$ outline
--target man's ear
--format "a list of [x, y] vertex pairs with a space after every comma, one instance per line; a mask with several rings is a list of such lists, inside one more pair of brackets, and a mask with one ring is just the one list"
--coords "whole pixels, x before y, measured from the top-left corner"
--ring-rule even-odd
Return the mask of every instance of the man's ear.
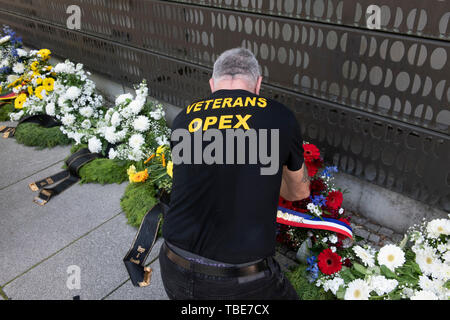
[[211, 91], [212, 92], [216, 91], [214, 89], [214, 82], [213, 78], [210, 78], [209, 82]]
[[256, 84], [255, 91], [255, 92], [258, 96], [260, 91], [262, 80], [262, 76], [259, 76]]

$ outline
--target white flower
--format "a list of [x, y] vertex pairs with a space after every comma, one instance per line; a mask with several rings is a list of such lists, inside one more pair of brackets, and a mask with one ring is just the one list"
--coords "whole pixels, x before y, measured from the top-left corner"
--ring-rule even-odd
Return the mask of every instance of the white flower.
[[422, 272], [427, 275], [431, 274], [433, 272], [435, 264], [439, 263], [437, 257], [433, 248], [426, 246], [424, 248], [416, 250], [416, 256], [415, 260], [416, 262], [419, 266]]
[[428, 236], [431, 238], [437, 238], [441, 235], [450, 235], [450, 220], [446, 219], [435, 219], [429, 222], [428, 223], [426, 228], [427, 230]]
[[117, 157], [118, 153], [112, 148], [109, 150], [108, 157], [110, 159], [115, 159]]
[[143, 145], [145, 141], [143, 136], [140, 134], [134, 134], [130, 137], [129, 142], [129, 144], [132, 149], [136, 149], [137, 150]]
[[15, 81], [20, 77], [16, 75], [8, 75], [7, 78], [7, 83], [11, 83]]
[[394, 279], [388, 279], [383, 276], [371, 276], [368, 281], [369, 286], [371, 291], [374, 291], [380, 296], [390, 292], [396, 288], [398, 284], [398, 281]]
[[48, 103], [45, 108], [46, 114], [51, 115], [49, 116], [54, 116], [55, 114], [55, 105], [52, 101], [51, 103]]
[[136, 131], [143, 132], [147, 131], [149, 129], [150, 125], [149, 119], [145, 116], [141, 115], [142, 116], [138, 116], [133, 122], [133, 126]]
[[66, 99], [72, 100], [73, 101], [79, 97], [81, 93], [81, 89], [75, 86], [72, 86], [68, 88], [65, 94]]
[[24, 114], [24, 112], [22, 109], [21, 111], [14, 113], [15, 112], [10, 113], [10, 120], [13, 121], [17, 121], [21, 119]]
[[10, 40], [11, 37], [8, 35], [6, 36], [5, 36], [1, 38], [0, 39], [0, 44], [2, 44]]
[[94, 153], [98, 153], [100, 152], [102, 148], [102, 144], [100, 140], [96, 137], [93, 137], [88, 140], [88, 147], [90, 151], [90, 152]]
[[64, 115], [61, 119], [62, 124], [65, 126], [69, 126], [73, 124], [75, 120], [75, 116], [71, 114], [68, 114]]
[[23, 63], [18, 63], [20, 62], [13, 64], [13, 72], [17, 74], [22, 74], [24, 71], [25, 67]]
[[71, 74], [75, 73], [75, 71], [74, 64], [67, 60], [63, 63], [59, 63], [54, 67], [53, 71], [56, 73], [64, 73]]
[[364, 280], [360, 279], [355, 279], [348, 284], [348, 288], [346, 290], [344, 297], [345, 300], [368, 300], [369, 296], [370, 289], [368, 285]]
[[156, 108], [156, 110], [149, 113], [150, 117], [151, 117], [156, 120], [160, 120], [165, 114], [165, 113], [162, 108]]
[[335, 296], [337, 292], [338, 291], [340, 286], [345, 284], [343, 279], [339, 277], [332, 278], [334, 279], [324, 281], [323, 285], [323, 289], [326, 291], [330, 290]]
[[81, 127], [85, 129], [89, 129], [91, 127], [91, 123], [89, 119], [85, 119], [81, 124]]
[[429, 291], [422, 290], [415, 293], [416, 294], [409, 299], [413, 300], [438, 300], [438, 298], [433, 292]]
[[111, 124], [115, 127], [116, 127], [120, 124], [121, 120], [121, 117], [119, 113], [118, 112], [114, 112], [111, 117]]
[[367, 250], [358, 245], [357, 245], [352, 248], [358, 258], [361, 259], [362, 263], [366, 266], [370, 267], [374, 267], [375, 263], [375, 260], [373, 255]]
[[169, 145], [169, 141], [167, 137], [164, 134], [163, 136], [159, 136], [155, 138], [156, 141], [158, 145]]
[[342, 215], [344, 213], [344, 209], [342, 208], [340, 208], [338, 212], [340, 212], [338, 213]]
[[450, 251], [445, 252], [442, 256], [442, 259], [443, 257], [445, 263], [448, 264], [450, 264]]
[[24, 57], [28, 55], [27, 51], [23, 49], [19, 48], [17, 48], [16, 51], [18, 56], [20, 57]]
[[393, 245], [385, 245], [385, 246], [381, 248], [378, 254], [377, 258], [378, 262], [380, 265], [384, 265], [392, 271], [396, 270], [394, 269], [403, 265], [405, 261], [405, 255], [401, 248], [397, 246]]
[[338, 242], [338, 238], [337, 236], [333, 234], [333, 236], [332, 234], [329, 238], [330, 243], [334, 244]]
[[89, 118], [93, 115], [94, 111], [91, 107], [87, 106], [88, 107], [83, 107], [79, 109], [79, 113], [84, 117]]
[[307, 208], [309, 211], [313, 211], [315, 207], [316, 206], [312, 203], [308, 203]]
[[134, 114], [138, 114], [142, 109], [145, 103], [145, 100], [141, 99], [134, 99], [128, 106], [129, 110]]
[[126, 102], [127, 99], [132, 100], [133, 100], [133, 96], [129, 93], [127, 93], [125, 94], [120, 95], [116, 98], [115, 103], [116, 107], [117, 106], [125, 102]]

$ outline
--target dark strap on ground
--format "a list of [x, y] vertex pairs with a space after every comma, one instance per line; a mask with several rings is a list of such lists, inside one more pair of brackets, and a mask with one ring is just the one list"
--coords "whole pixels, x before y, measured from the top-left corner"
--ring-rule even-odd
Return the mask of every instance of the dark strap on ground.
[[[95, 159], [102, 157], [102, 155], [98, 153], [91, 153], [88, 148], [83, 148], [70, 156], [65, 162], [68, 168], [53, 175], [29, 184], [30, 189], [33, 191], [39, 191], [39, 195], [34, 198], [34, 202], [40, 205], [45, 205], [52, 197], [61, 193], [80, 180], [79, 171], [82, 166]], [[59, 182], [58, 184], [52, 187], [45, 187], [56, 183]]]
[[130, 249], [123, 259], [123, 261], [130, 276], [133, 285], [141, 287], [147, 286], [150, 284], [152, 269], [145, 266], [145, 262], [153, 247], [156, 241], [161, 220], [161, 215], [164, 215], [168, 211], [169, 195], [163, 192], [159, 198], [159, 202], [148, 211], [144, 217]]
[[35, 123], [45, 128], [49, 128], [61, 125], [61, 123], [55, 118], [51, 116], [44, 114], [39, 114], [41, 115], [37, 115], [27, 116], [21, 119], [18, 123], [16, 127], [5, 126], [1, 126], [0, 129], [0, 133], [3, 133], [3, 138], [9, 138], [14, 136], [16, 128], [21, 124], [24, 123]]

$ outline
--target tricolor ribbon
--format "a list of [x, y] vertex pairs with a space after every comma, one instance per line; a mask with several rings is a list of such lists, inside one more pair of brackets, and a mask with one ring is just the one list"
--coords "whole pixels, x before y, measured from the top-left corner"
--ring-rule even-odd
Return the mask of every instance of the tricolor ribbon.
[[277, 221], [278, 223], [292, 226], [306, 228], [327, 230], [342, 234], [348, 237], [352, 238], [352, 228], [347, 224], [341, 221], [335, 219], [322, 217], [323, 218], [316, 217], [279, 206], [278, 205], [277, 214]]
[[17, 97], [17, 94], [13, 92], [9, 93], [1, 95], [0, 96], [0, 100], [9, 100], [13, 99]]

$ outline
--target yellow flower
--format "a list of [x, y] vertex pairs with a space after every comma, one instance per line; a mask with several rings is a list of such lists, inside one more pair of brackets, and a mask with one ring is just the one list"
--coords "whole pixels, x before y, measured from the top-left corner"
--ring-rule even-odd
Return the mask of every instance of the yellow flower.
[[42, 49], [40, 50], [39, 50], [37, 54], [44, 60], [47, 60], [49, 57], [51, 53], [51, 51], [47, 49]]
[[167, 164], [166, 171], [168, 175], [172, 178], [173, 178], [173, 162], [171, 161], [170, 160]]
[[36, 84], [39, 85], [41, 85], [43, 82], [42, 78], [37, 78], [36, 80]]
[[47, 92], [52, 91], [53, 91], [54, 87], [54, 82], [56, 81], [52, 78], [47, 78], [43, 80], [43, 86]]
[[135, 183], [140, 182], [145, 182], [149, 176], [148, 173], [148, 169], [143, 170], [145, 171], [141, 171], [131, 175], [129, 178], [131, 182]]
[[42, 92], [42, 91], [46, 89], [42, 86], [40, 86], [35, 89], [35, 94], [39, 99], [43, 99]]
[[37, 71], [37, 69], [38, 61], [34, 61], [31, 65], [30, 68], [31, 66], [32, 71]]
[[158, 147], [156, 151], [156, 156], [159, 156], [165, 151], [166, 147], [165, 145], [162, 145]]
[[15, 100], [15, 101], [14, 105], [16, 109], [22, 109], [23, 107], [24, 102], [26, 101], [27, 97], [25, 93], [21, 93]]
[[46, 70], [48, 71], [52, 70], [53, 67], [51, 66], [47, 66]]
[[132, 175], [136, 174], [136, 169], [134, 165], [131, 165], [127, 170], [127, 174], [129, 177], [129, 181], [132, 182], [131, 177]]
[[28, 86], [27, 90], [28, 89], [29, 96], [32, 96], [33, 94], [33, 90], [32, 86]]

